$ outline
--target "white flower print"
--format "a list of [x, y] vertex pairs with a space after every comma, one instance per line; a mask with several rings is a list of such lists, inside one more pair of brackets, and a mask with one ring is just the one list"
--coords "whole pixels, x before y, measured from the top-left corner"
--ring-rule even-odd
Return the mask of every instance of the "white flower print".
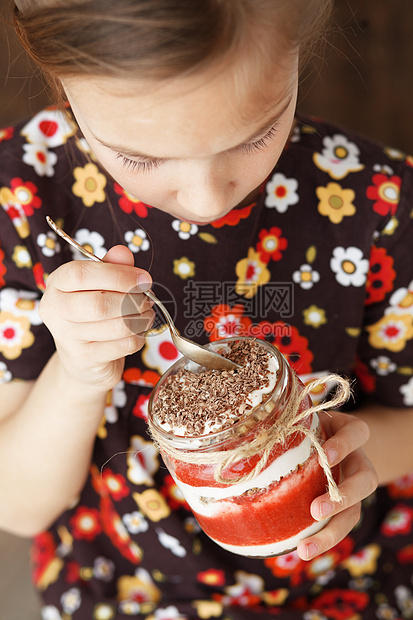
[[125, 385], [124, 381], [120, 381], [113, 389], [108, 392], [106, 400], [106, 405], [104, 411], [105, 417], [108, 423], [116, 423], [118, 419], [118, 408], [123, 407], [126, 403], [127, 399], [125, 389]]
[[169, 550], [178, 557], [185, 557], [187, 553], [185, 548], [181, 545], [178, 539], [168, 534], [160, 528], [156, 530], [160, 544], [165, 548]]
[[23, 146], [24, 154], [22, 158], [23, 162], [33, 167], [37, 175], [41, 177], [45, 176], [52, 177], [55, 172], [54, 167], [57, 161], [57, 155], [53, 152], [48, 150], [45, 144], [25, 144]]
[[118, 607], [119, 611], [119, 612], [127, 616], [137, 616], [139, 612], [140, 608], [140, 604], [136, 601], [130, 599], [126, 599], [122, 601], [121, 600]]
[[39, 300], [37, 294], [32, 292], [7, 288], [5, 288], [0, 291], [0, 307], [3, 311], [8, 312], [17, 317], [26, 317], [29, 321], [31, 325], [39, 325], [43, 323], [38, 313]]
[[33, 265], [30, 254], [26, 246], [18, 245], [14, 247], [12, 258], [13, 262], [15, 263], [17, 267], [22, 268], [26, 267], [31, 269]]
[[146, 234], [142, 229], [137, 229], [134, 231], [129, 231], [125, 233], [124, 237], [127, 244], [130, 250], [135, 253], [148, 250], [150, 246], [150, 244]]
[[74, 587], [63, 593], [60, 599], [61, 604], [64, 612], [69, 614], [73, 614], [80, 607], [81, 603], [81, 592], [79, 588]]
[[267, 195], [265, 199], [265, 205], [269, 208], [275, 207], [279, 213], [285, 213], [289, 206], [296, 204], [299, 200], [299, 196], [297, 192], [298, 186], [298, 181], [293, 178], [288, 178], [281, 173], [275, 173], [274, 175], [266, 187]]
[[50, 231], [51, 232], [43, 233], [39, 234], [37, 238], [37, 242], [42, 251], [43, 254], [48, 257], [51, 257], [60, 252], [61, 248], [60, 244], [57, 240], [57, 236], [54, 232]]
[[386, 376], [396, 370], [397, 366], [389, 357], [385, 356], [378, 356], [377, 358], [370, 360], [370, 365], [375, 370], [378, 375], [382, 376]]
[[148, 530], [148, 523], [140, 511], [135, 511], [132, 513], [123, 514], [122, 519], [128, 531], [132, 534], [137, 534]]
[[403, 395], [403, 401], [406, 406], [413, 406], [413, 376], [408, 382], [407, 384], [402, 385], [399, 389], [400, 391]]
[[66, 114], [58, 110], [43, 110], [31, 119], [21, 130], [21, 134], [26, 138], [29, 143], [34, 144], [38, 146], [42, 144], [50, 148], [53, 148], [65, 144], [67, 139], [75, 133], [75, 124], [70, 122]]
[[[100, 233], [83, 228], [78, 230], [75, 235], [75, 240], [82, 246], [94, 254], [99, 258], [103, 258], [107, 251], [104, 246], [105, 241], [103, 237]], [[86, 257], [79, 251], [71, 246], [70, 247], [72, 252], [73, 260], [86, 260]]]
[[169, 606], [166, 608], [159, 608], [154, 612], [153, 617], [154, 620], [185, 620], [186, 616], [182, 615], [179, 611], [175, 606]]
[[8, 369], [5, 363], [4, 362], [0, 362], [0, 384], [10, 382], [12, 379], [12, 374]]
[[413, 279], [407, 287], [402, 287], [396, 290], [391, 296], [389, 302], [389, 307], [386, 309], [385, 314], [397, 314], [404, 315], [409, 314], [413, 317]]
[[403, 585], [395, 587], [395, 596], [398, 607], [402, 610], [402, 618], [413, 618], [413, 593], [411, 589]]
[[42, 607], [41, 612], [42, 620], [62, 620], [62, 615], [61, 617], [60, 613], [56, 607], [51, 605], [47, 605], [47, 606]]
[[330, 177], [337, 179], [343, 179], [349, 172], [356, 172], [364, 169], [364, 165], [360, 163], [359, 158], [360, 152], [358, 147], [355, 143], [351, 142], [344, 136], [340, 134], [336, 134], [331, 137], [327, 135], [323, 140], [323, 148], [321, 153], [315, 153], [312, 158], [317, 167], [324, 171], [329, 173]]
[[387, 165], [376, 164], [373, 166], [373, 170], [378, 173], [385, 174], [389, 176], [393, 176], [394, 172], [392, 168], [391, 167]]
[[198, 226], [194, 224], [176, 219], [172, 223], [173, 229], [177, 232], [179, 237], [184, 240], [188, 240], [191, 236], [196, 234], [198, 231]]
[[369, 264], [369, 260], [364, 258], [362, 252], [359, 248], [352, 246], [346, 249], [340, 246], [333, 249], [333, 257], [330, 261], [330, 266], [335, 275], [337, 281], [343, 286], [354, 286], [359, 287], [364, 285], [366, 281]]
[[174, 363], [181, 357], [181, 355], [176, 348], [172, 341], [167, 325], [163, 325], [161, 328], [149, 330], [146, 334], [146, 340], [144, 348], [142, 351], [142, 358], [146, 366], [149, 368], [157, 370], [161, 375]]
[[110, 560], [102, 556], [97, 556], [94, 562], [93, 569], [93, 574], [95, 578], [105, 582], [111, 581], [113, 577], [115, 569], [115, 564]]
[[128, 467], [127, 474], [128, 479], [133, 483], [137, 485], [144, 484], [148, 486], [154, 486], [153, 476], [159, 468], [158, 453], [152, 441], [146, 441], [138, 435], [134, 435], [131, 439], [130, 447], [127, 456], [127, 463]]
[[314, 284], [320, 280], [320, 274], [315, 270], [308, 264], [302, 264], [299, 269], [293, 273], [293, 281], [301, 286], [305, 290], [312, 288]]

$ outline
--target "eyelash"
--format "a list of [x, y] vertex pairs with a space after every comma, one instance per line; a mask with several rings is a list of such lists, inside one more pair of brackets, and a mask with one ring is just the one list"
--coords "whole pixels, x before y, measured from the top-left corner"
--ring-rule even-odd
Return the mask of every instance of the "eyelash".
[[[121, 153], [117, 153], [116, 157], [122, 160], [122, 166], [128, 170], [135, 171], [148, 172], [159, 167], [160, 164], [166, 160], [162, 159], [132, 160]], [[265, 135], [255, 142], [243, 144], [239, 148], [243, 150], [246, 153], [250, 153], [258, 151], [266, 147], [274, 137], [279, 124], [277, 121]]]

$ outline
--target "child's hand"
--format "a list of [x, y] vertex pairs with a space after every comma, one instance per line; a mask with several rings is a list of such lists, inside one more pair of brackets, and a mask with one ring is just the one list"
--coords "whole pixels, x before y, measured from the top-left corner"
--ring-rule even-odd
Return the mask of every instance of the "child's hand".
[[65, 371], [79, 382], [92, 386], [99, 391], [106, 391], [118, 383], [123, 372], [125, 356], [134, 353], [143, 347], [145, 334], [152, 324], [154, 317], [151, 300], [139, 290], [149, 290], [152, 280], [147, 272], [134, 267], [133, 253], [123, 246], [115, 246], [106, 255], [101, 264], [85, 260], [69, 262], [56, 269], [48, 278], [46, 289], [40, 304], [40, 315], [54, 337], [59, 359]]
[[300, 558], [308, 560], [328, 550], [342, 540], [356, 524], [360, 517], [361, 501], [375, 490], [378, 484], [378, 477], [371, 463], [361, 447], [369, 438], [370, 433], [367, 424], [356, 417], [352, 415], [334, 411], [329, 414], [324, 413], [318, 414], [329, 438], [324, 444], [323, 448], [327, 455], [330, 466], [340, 464], [341, 470], [341, 481], [339, 488], [344, 500], [340, 503], [331, 502], [328, 493], [317, 498], [311, 503], [311, 513], [314, 519], [319, 520], [328, 516], [332, 516], [331, 521], [318, 533], [300, 542], [297, 549]]

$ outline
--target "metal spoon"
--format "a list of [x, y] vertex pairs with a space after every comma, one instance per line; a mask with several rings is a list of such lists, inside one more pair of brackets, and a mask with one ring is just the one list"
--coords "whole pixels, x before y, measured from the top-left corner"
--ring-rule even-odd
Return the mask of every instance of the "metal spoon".
[[[225, 370], [230, 370], [239, 369], [240, 366], [221, 355], [215, 352], [209, 350], [200, 345], [181, 336], [178, 332], [169, 313], [162, 302], [154, 295], [152, 291], [144, 291], [145, 294], [160, 308], [166, 319], [169, 327], [172, 339], [177, 349], [186, 357], [192, 361], [208, 369]], [[96, 262], [103, 262], [103, 261], [78, 243], [63, 230], [48, 216], [45, 217], [48, 224], [53, 230], [57, 234], [68, 243], [79, 251], [85, 256]]]

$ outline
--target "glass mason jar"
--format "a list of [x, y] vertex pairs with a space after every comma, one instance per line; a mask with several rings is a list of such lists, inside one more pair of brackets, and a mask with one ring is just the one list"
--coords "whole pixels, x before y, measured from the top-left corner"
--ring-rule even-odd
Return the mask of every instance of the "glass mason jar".
[[[157, 423], [155, 407], [159, 393], [167, 380], [185, 366], [192, 370], [195, 366], [186, 358], [181, 358], [162, 376], [151, 395], [149, 403], [149, 424], [158, 443], [164, 462], [205, 533], [221, 547], [236, 554], [263, 558], [285, 553], [295, 549], [299, 541], [319, 531], [329, 520], [315, 521], [310, 514], [310, 504], [318, 496], [326, 492], [327, 481], [310, 438], [302, 432], [294, 431], [281, 443], [277, 443], [272, 447], [264, 468], [251, 478], [250, 474], [262, 456], [263, 449], [233, 462], [221, 472], [225, 482], [217, 481], [216, 457], [251, 444], [260, 432], [270, 437], [276, 427], [279, 416], [304, 387], [282, 354], [268, 342], [249, 338], [255, 340], [275, 359], [278, 366], [276, 382], [271, 392], [263, 396], [263, 401], [238, 422], [223, 430], [199, 436], [178, 436], [166, 431]], [[325, 437], [317, 413], [312, 413], [299, 423], [312, 431], [321, 443]], [[219, 352], [228, 342], [248, 339], [234, 337], [217, 341], [206, 346]], [[313, 406], [308, 395], [299, 406], [300, 412]], [[293, 391], [293, 372], [296, 381]]]

